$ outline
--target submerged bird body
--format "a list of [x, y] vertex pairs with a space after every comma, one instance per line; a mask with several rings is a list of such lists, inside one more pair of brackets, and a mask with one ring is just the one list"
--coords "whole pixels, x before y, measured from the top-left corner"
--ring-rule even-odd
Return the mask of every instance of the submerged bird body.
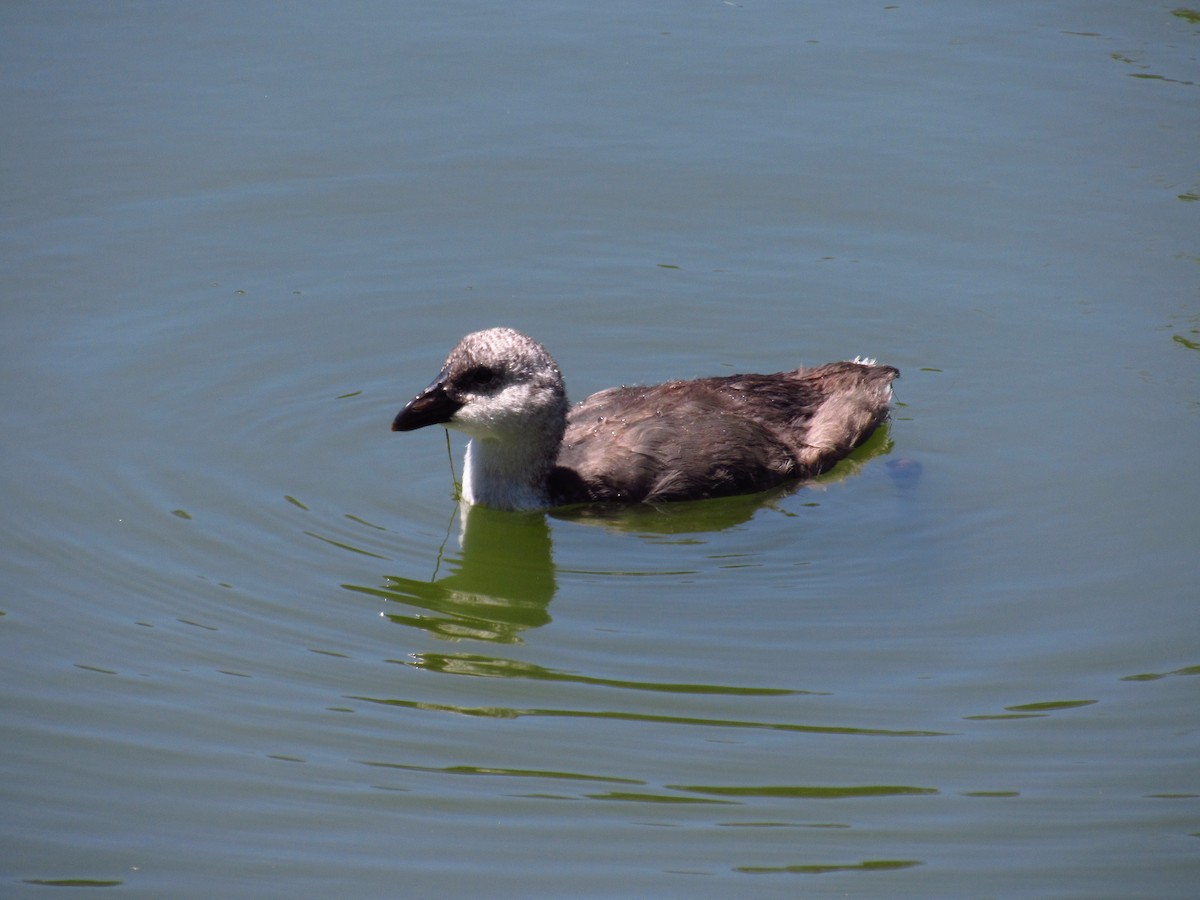
[[748, 374], [669, 382], [646, 387], [618, 387], [596, 393], [569, 409], [561, 374], [551, 355], [537, 342], [509, 328], [496, 328], [467, 335], [450, 354], [438, 378], [396, 415], [392, 430], [405, 431], [442, 423], [469, 434], [462, 493], [466, 502], [507, 509], [532, 509], [591, 502], [663, 502], [749, 493], [824, 473], [870, 435], [887, 416], [896, 369], [855, 360], [768, 375]]

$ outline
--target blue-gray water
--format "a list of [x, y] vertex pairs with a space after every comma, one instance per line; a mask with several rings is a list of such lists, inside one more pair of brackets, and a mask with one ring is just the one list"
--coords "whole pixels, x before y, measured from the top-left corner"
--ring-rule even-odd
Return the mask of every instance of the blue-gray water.
[[[62, 896], [106, 884], [105, 896], [1190, 897], [1200, 882], [1200, 477], [1200, 13], [1164, 3], [459, 2], [453, 3], [7, 3], [0, 10], [0, 404], [1, 895]], [[903, 370], [891, 425], [823, 484], [788, 495], [697, 504], [599, 522], [477, 511], [461, 541], [441, 430], [395, 436], [387, 425], [464, 332], [499, 323], [530, 331], [556, 354], [575, 398], [613, 384], [780, 368], [868, 354]]]

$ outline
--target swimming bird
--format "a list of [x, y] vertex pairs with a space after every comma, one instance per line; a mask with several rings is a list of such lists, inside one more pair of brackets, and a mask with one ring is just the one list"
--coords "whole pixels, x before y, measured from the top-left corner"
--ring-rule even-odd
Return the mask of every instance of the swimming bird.
[[468, 434], [461, 496], [465, 502], [503, 509], [540, 509], [591, 502], [664, 502], [749, 493], [822, 474], [863, 442], [888, 414], [896, 368], [858, 359], [773, 374], [740, 374], [606, 389], [569, 408], [563, 377], [555, 360], [540, 343], [514, 329], [501, 327], [470, 333], [451, 351], [439, 375], [401, 410], [392, 423], [392, 431], [409, 431], [439, 423]]

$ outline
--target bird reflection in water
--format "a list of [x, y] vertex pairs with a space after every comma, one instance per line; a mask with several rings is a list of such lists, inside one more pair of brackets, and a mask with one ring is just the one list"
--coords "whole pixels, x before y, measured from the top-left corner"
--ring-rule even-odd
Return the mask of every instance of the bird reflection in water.
[[778, 502], [799, 489], [816, 490], [856, 474], [869, 460], [889, 453], [892, 447], [888, 423], [883, 423], [866, 442], [830, 472], [814, 481], [790, 484], [766, 492], [713, 499], [656, 504], [589, 504], [544, 511], [516, 512], [460, 503], [457, 512], [460, 524], [457, 552], [448, 549], [452, 521], [431, 578], [421, 580], [393, 574], [384, 576], [380, 587], [344, 585], [345, 589], [382, 598], [401, 608], [383, 613], [393, 623], [421, 629], [444, 640], [468, 639], [500, 643], [521, 642], [523, 632], [550, 623], [549, 605], [558, 589], [548, 516], [560, 521], [594, 525], [651, 539], [667, 535], [715, 533], [744, 523], [764, 508], [790, 516], [799, 514], [785, 509]]

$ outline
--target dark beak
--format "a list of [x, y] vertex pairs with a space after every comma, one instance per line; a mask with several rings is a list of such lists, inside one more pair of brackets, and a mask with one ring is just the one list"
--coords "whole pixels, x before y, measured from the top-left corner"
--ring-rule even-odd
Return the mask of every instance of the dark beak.
[[405, 432], [436, 424], [445, 424], [461, 408], [462, 403], [449, 395], [446, 390], [447, 381], [444, 375], [440, 376], [406, 405], [395, 418], [391, 427], [392, 431]]

